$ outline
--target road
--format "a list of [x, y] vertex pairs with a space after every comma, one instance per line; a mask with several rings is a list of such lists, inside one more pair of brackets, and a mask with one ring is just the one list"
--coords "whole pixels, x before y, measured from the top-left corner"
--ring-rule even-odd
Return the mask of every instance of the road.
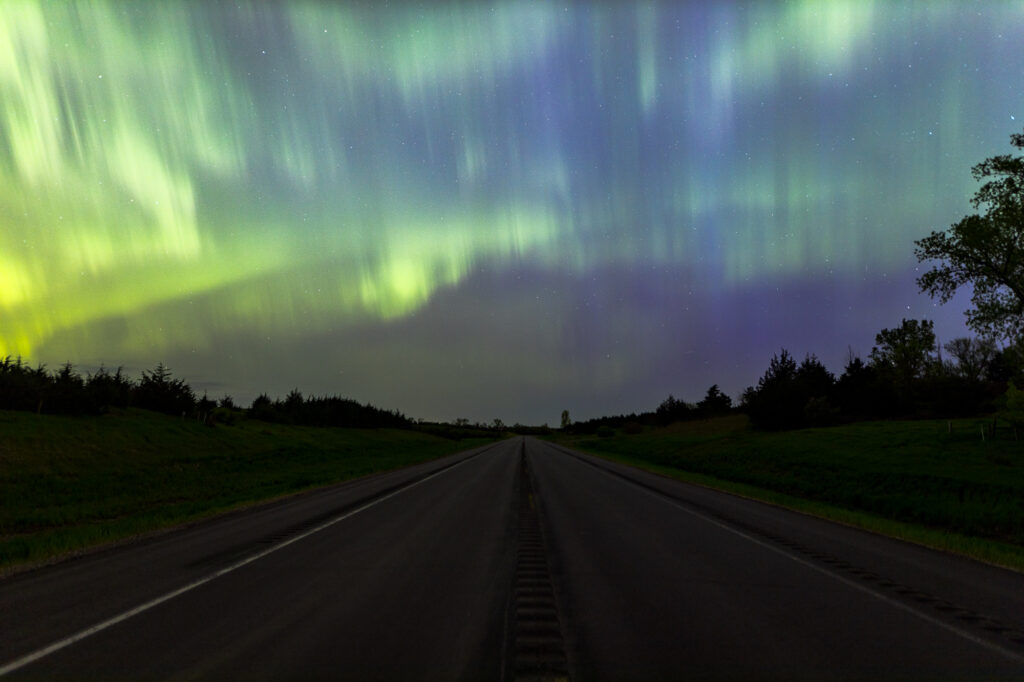
[[684, 484], [532, 439], [518, 438], [414, 467], [350, 482], [0, 581], [0, 675], [7, 679], [197, 679], [501, 680], [541, 676], [582, 680], [859, 679], [1024, 679], [1024, 576], [714, 491]]

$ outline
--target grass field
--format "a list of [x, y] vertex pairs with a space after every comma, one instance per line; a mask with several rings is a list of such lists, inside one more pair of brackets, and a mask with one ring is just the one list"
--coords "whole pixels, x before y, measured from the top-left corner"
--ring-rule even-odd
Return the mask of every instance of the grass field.
[[773, 433], [752, 431], [744, 415], [680, 423], [665, 428], [609, 437], [558, 437], [559, 442], [684, 480], [705, 484], [935, 547], [1024, 570], [1024, 441], [1013, 441], [1008, 434], [981, 441], [981, 420], [868, 422], [844, 426]]
[[290, 427], [240, 419], [233, 425], [212, 426], [139, 410], [97, 417], [75, 418], [0, 411], [0, 572], [19, 564], [42, 562], [65, 553], [192, 521], [215, 513], [350, 478], [409, 465], [473, 447], [484, 440], [453, 441], [413, 431]]

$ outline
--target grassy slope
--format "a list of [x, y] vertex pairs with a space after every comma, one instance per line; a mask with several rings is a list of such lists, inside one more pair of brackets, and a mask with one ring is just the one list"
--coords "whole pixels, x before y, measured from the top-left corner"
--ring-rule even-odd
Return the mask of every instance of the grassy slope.
[[354, 477], [408, 465], [472, 447], [482, 441], [453, 441], [410, 431], [302, 428], [241, 420], [234, 426], [207, 427], [194, 421], [134, 410], [95, 418], [73, 418], [0, 411], [0, 569], [25, 562], [36, 563], [64, 553], [201, 518], [225, 510]]
[[951, 434], [947, 421], [868, 422], [846, 426], [775, 433], [753, 432], [742, 415], [712, 420], [689, 422], [638, 434], [601, 438], [594, 437], [558, 438], [566, 444], [684, 480], [705, 484], [946, 550], [1024, 570], [1024, 443], [1005, 439], [982, 442], [978, 420], [953, 420]]

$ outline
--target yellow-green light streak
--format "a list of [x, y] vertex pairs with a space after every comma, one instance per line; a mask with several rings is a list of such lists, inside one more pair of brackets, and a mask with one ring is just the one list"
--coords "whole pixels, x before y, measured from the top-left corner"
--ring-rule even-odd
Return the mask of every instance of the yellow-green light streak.
[[[970, 190], [969, 164], [992, 153], [1020, 123], [1020, 49], [1012, 39], [1024, 29], [1024, 12], [1014, 3], [990, 3], [970, 13], [953, 3], [899, 5], [861, 0], [746, 4], [660, 3], [555, 6], [524, 2], [337, 5], [332, 3], [146, 3], [8, 0], [0, 8], [0, 353], [53, 359], [103, 358], [115, 346], [127, 351], [214, 345], [228, 330], [297, 338], [359, 323], [392, 321], [420, 310], [443, 289], [459, 289], [478, 268], [522, 265], [584, 277], [610, 267], [682, 269], [714, 296], [773, 280], [863, 276], [864, 271], [906, 268], [913, 239], [957, 216]], [[120, 323], [129, 331], [115, 340], [107, 330]]]

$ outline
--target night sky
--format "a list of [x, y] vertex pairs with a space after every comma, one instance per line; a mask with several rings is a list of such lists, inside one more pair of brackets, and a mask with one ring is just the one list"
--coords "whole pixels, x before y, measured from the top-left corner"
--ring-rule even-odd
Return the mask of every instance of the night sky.
[[654, 408], [669, 394], [696, 402], [713, 382], [734, 397], [757, 380], [782, 345], [799, 359], [811, 351], [838, 374], [850, 349], [866, 357], [877, 331], [912, 316], [933, 318], [941, 341], [968, 334], [962, 316], [970, 292], [941, 307], [917, 290], [913, 241], [970, 213], [971, 165], [990, 155], [1012, 152], [1008, 135], [1024, 129], [1024, 3], [1014, 2], [546, 3], [343, 5], [337, 3], [71, 2], [5, 0], [0, 6], [0, 355], [22, 355], [34, 364], [125, 367], [132, 375], [161, 361], [200, 392], [246, 404], [260, 392], [343, 395], [424, 418], [557, 424], [562, 408], [578, 419]]

